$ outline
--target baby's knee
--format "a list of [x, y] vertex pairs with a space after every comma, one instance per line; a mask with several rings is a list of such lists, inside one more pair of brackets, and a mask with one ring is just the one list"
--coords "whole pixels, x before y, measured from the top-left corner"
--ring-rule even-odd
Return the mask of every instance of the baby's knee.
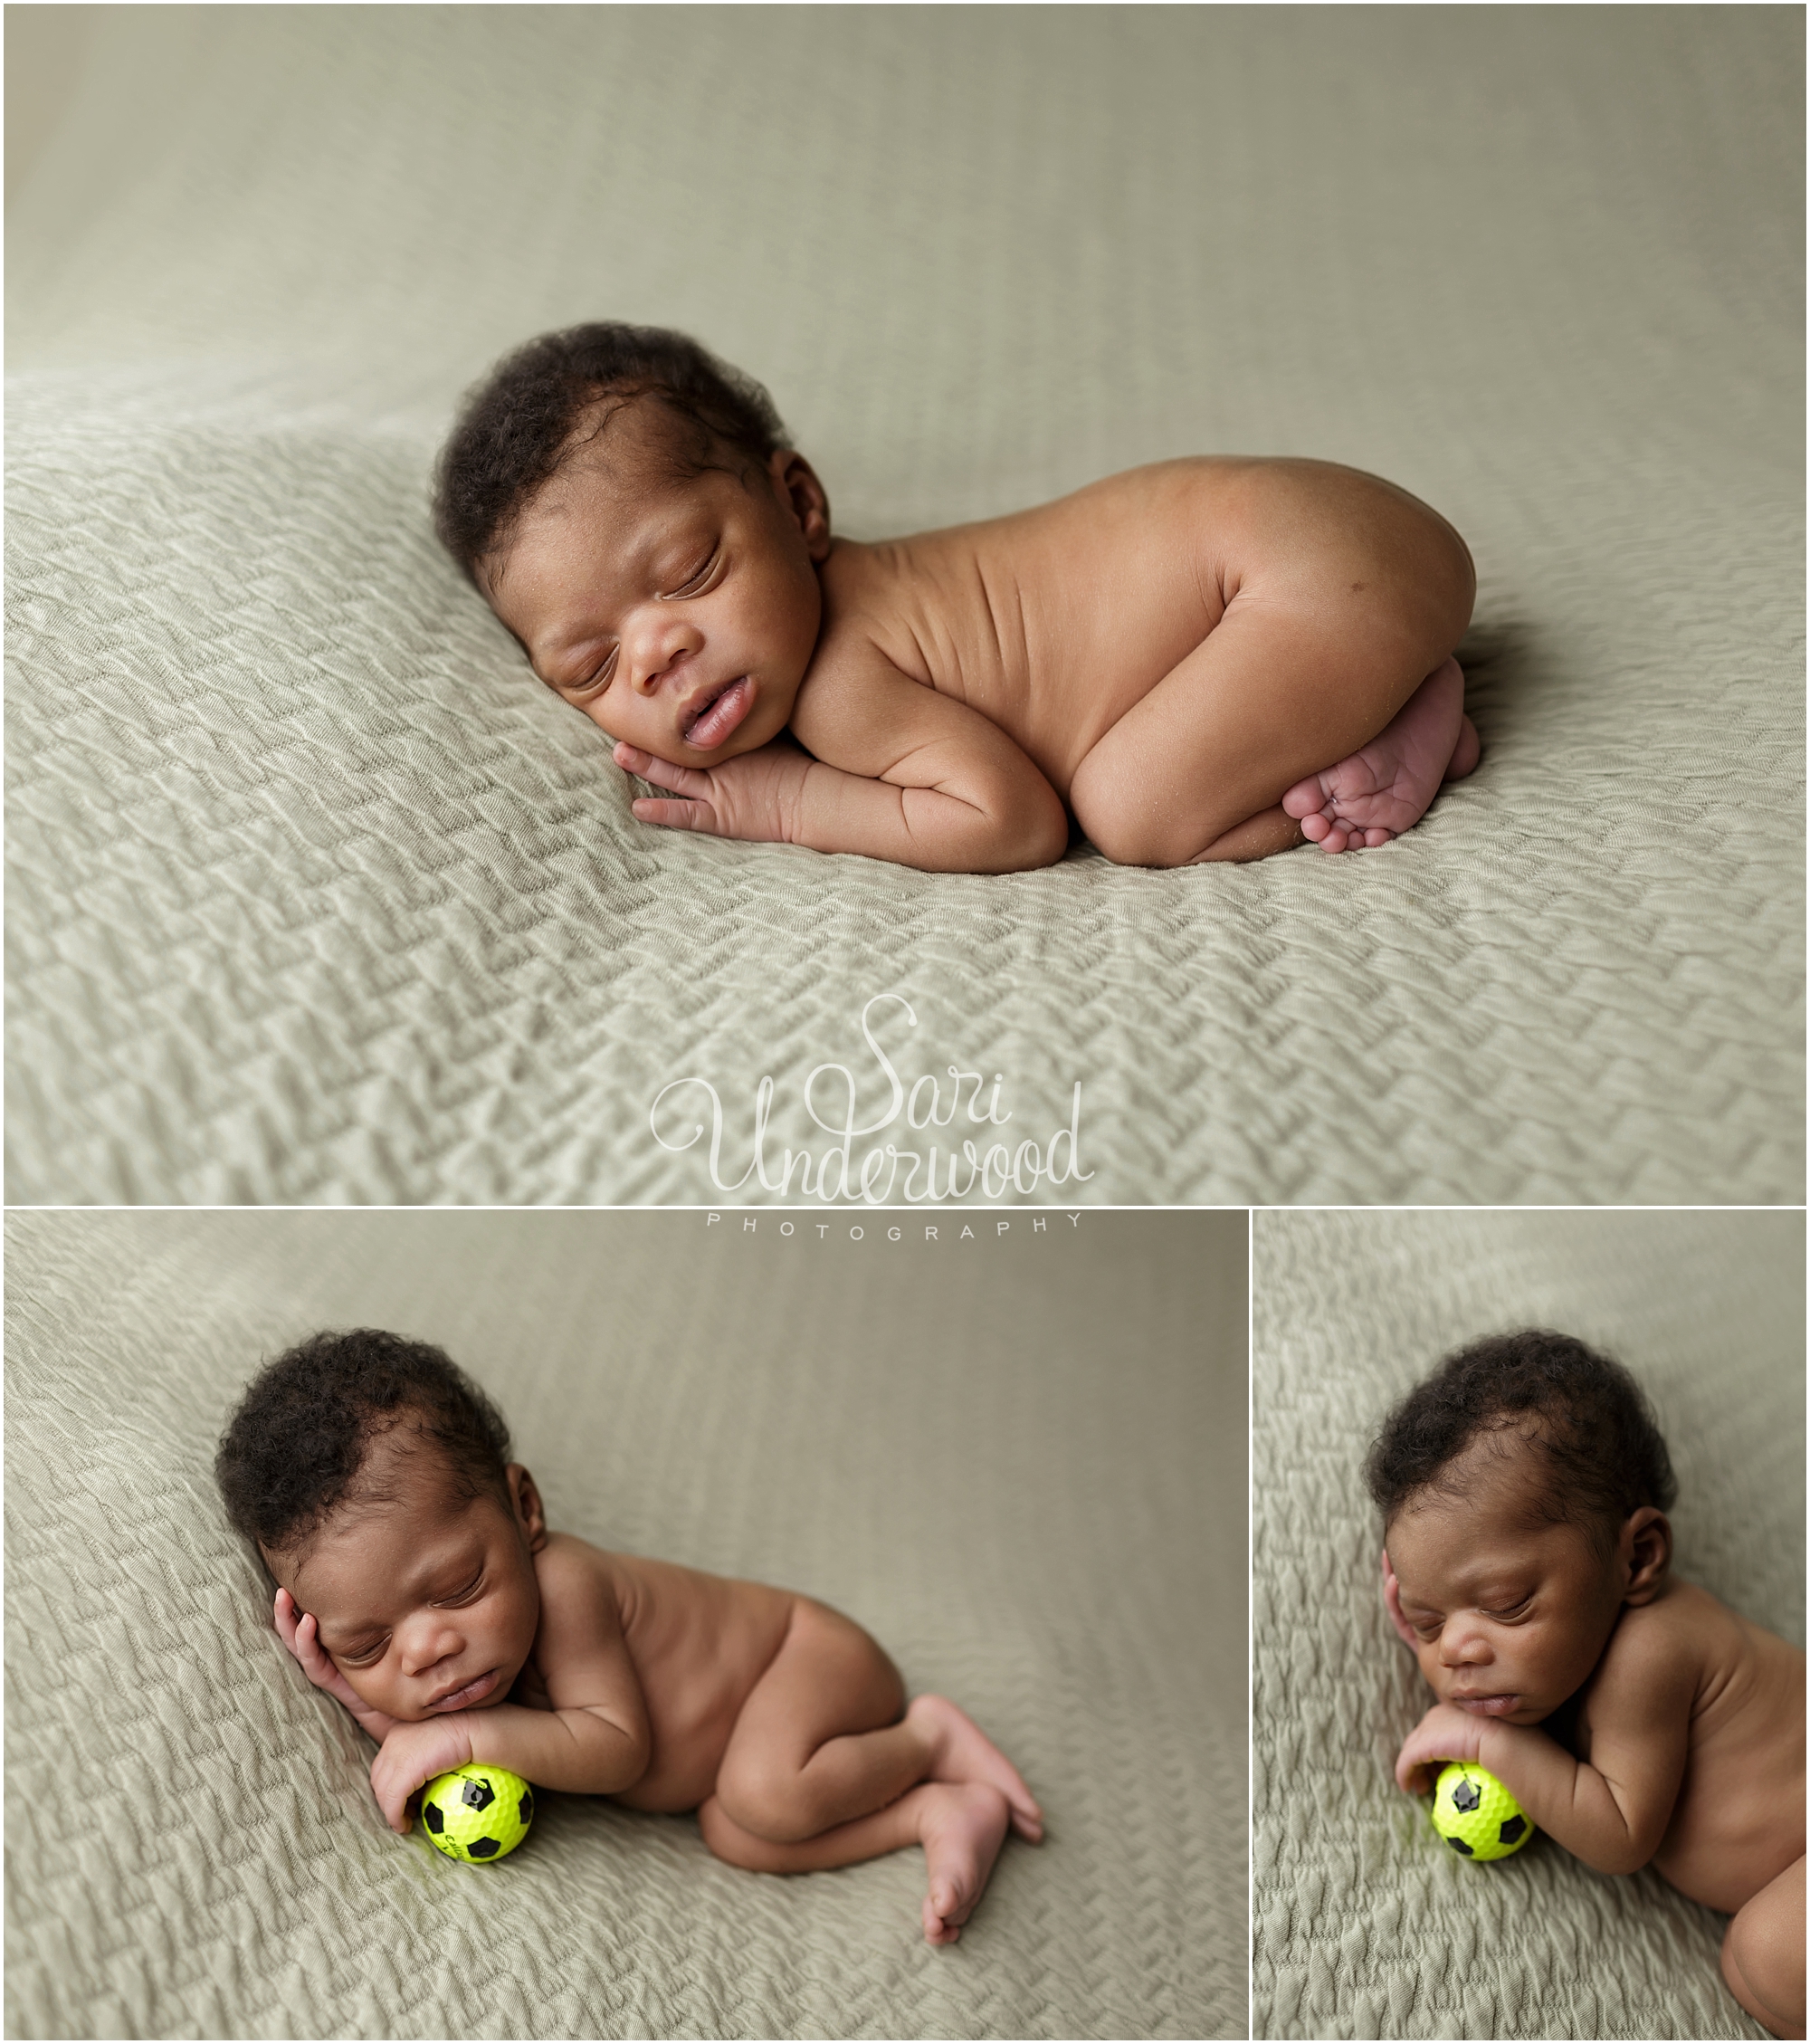
[[1129, 785], [1111, 762], [1091, 754], [1077, 770], [1071, 787], [1071, 801], [1077, 819], [1091, 844], [1113, 864], [1150, 868], [1168, 868], [1189, 863], [1208, 840], [1190, 819], [1167, 813], [1150, 801], [1148, 789]]
[[1804, 1925], [1801, 1915], [1779, 1907], [1770, 1890], [1764, 1890], [1741, 1908], [1730, 1924], [1721, 1949], [1721, 1971], [1729, 1988], [1745, 2010], [1779, 2037], [1801, 2037], [1805, 2034], [1805, 1992]]
[[800, 1772], [782, 1756], [757, 1753], [732, 1754], [726, 1759], [716, 1785], [716, 1800], [732, 1823], [758, 1839], [780, 1844], [795, 1843], [814, 1836], [824, 1826], [812, 1808]]
[[700, 1832], [710, 1851], [727, 1863], [747, 1870], [765, 1872], [786, 1871], [783, 1847], [750, 1833], [725, 1810], [719, 1796], [713, 1795], [697, 1811]]

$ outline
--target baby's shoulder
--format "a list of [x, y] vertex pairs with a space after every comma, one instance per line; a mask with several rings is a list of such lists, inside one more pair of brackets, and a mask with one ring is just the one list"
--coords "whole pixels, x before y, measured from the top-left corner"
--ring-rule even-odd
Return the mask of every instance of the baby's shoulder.
[[544, 1604], [550, 1600], [558, 1604], [594, 1601], [602, 1597], [616, 1602], [621, 1590], [619, 1558], [574, 1535], [550, 1532], [535, 1557], [537, 1579]]
[[1691, 1584], [1672, 1578], [1650, 1601], [1623, 1610], [1591, 1686], [1596, 1692], [1693, 1697], [1705, 1672], [1728, 1645], [1727, 1631], [1734, 1618], [1717, 1600]]

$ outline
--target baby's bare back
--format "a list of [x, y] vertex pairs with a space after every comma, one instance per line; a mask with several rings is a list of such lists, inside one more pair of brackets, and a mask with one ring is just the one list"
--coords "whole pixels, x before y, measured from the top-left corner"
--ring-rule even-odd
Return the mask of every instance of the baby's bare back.
[[1805, 1659], [1801, 1650], [1744, 1619], [1696, 1585], [1676, 1581], [1653, 1606], [1624, 1618], [1668, 1628], [1675, 1651], [1691, 1656], [1698, 1668], [1684, 1773], [1670, 1822], [1653, 1865], [1662, 1877], [1686, 1895], [1714, 1908], [1732, 1911], [1805, 1852]]
[[1215, 630], [1234, 601], [1272, 602], [1365, 620], [1394, 606], [1418, 614], [1464, 549], [1453, 529], [1420, 501], [1380, 479], [1334, 463], [1205, 456], [1164, 463], [1108, 478], [1053, 503], [999, 519], [875, 544], [838, 543], [823, 572], [826, 618], [814, 672], [831, 673], [852, 645], [874, 645], [912, 679], [966, 703], [1007, 731], [1066, 799], [1076, 769], [1096, 743]]

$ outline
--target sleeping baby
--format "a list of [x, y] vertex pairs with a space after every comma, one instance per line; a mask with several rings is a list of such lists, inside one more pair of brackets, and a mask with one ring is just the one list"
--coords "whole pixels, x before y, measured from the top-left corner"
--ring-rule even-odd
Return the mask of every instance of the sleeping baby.
[[505, 360], [471, 399], [441, 458], [434, 521], [443, 541], [520, 644], [538, 676], [614, 739], [617, 764], [662, 793], [634, 803], [643, 822], [880, 858], [935, 871], [1006, 872], [1051, 864], [1067, 849], [1071, 817], [1109, 859], [1148, 867], [1258, 858], [1311, 839], [1329, 853], [1384, 844], [1418, 821], [1443, 781], [1469, 773], [1480, 754], [1453, 651], [1470, 618], [1476, 582], [1459, 534], [1425, 505], [1380, 479], [1327, 463], [1233, 457], [1177, 460], [1132, 471], [1018, 515], [875, 544], [833, 537], [826, 492], [758, 386], [676, 332], [603, 322], [538, 339]]
[[945, 1698], [921, 1694], [908, 1704], [894, 1665], [861, 1627], [809, 1597], [598, 1548], [548, 1528], [540, 1497], [493, 1404], [437, 1348], [369, 1330], [317, 1335], [268, 1364], [248, 1389], [220, 1446], [215, 1471], [234, 1527], [255, 1542], [276, 1583], [275, 1628], [311, 1682], [336, 1698], [378, 1743], [371, 1785], [387, 1823], [405, 1832], [416, 1791], [437, 1774], [473, 1761], [504, 1766], [542, 1788], [611, 1796], [641, 1811], [694, 1811], [713, 1853], [738, 1867], [780, 1873], [834, 1868], [919, 1843], [928, 1861], [922, 1927], [932, 1945], [954, 1943], [984, 1889], [1008, 1828], [1037, 1841], [1042, 1814], [1016, 1771], [967, 1715]]
[[1384, 1596], [1392, 1620], [1438, 1699], [1399, 1750], [1396, 1779], [1408, 1793], [1423, 1791], [1445, 1760], [1472, 1761], [1500, 1777], [1538, 1825], [1595, 1870], [1613, 1875], [1651, 1867], [1684, 1895], [1732, 1916], [1722, 1947], [1722, 1972], [1741, 2006], [1778, 2036], [1803, 2037], [1805, 2002], [1805, 1654], [1671, 1573], [1672, 1535], [1665, 1514], [1676, 1490], [1666, 1447], [1638, 1387], [1624, 1370], [1566, 1335], [1527, 1332], [1482, 1341], [1448, 1359], [1391, 1414], [1371, 1451], [1366, 1475], [1385, 1522]]

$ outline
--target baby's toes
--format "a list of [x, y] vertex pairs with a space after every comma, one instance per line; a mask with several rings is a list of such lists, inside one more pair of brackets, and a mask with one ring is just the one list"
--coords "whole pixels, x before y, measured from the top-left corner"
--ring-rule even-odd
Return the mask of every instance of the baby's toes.
[[1367, 846], [1373, 847], [1390, 842], [1396, 834], [1386, 828], [1373, 826], [1367, 829], [1364, 834], [1364, 842]]
[[1323, 841], [1335, 827], [1325, 816], [1316, 810], [1302, 816], [1299, 818], [1303, 835], [1310, 842], [1319, 843]]
[[1328, 798], [1319, 776], [1315, 775], [1303, 779], [1287, 791], [1281, 798], [1281, 806], [1287, 814], [1298, 819], [1306, 819], [1327, 806]]

